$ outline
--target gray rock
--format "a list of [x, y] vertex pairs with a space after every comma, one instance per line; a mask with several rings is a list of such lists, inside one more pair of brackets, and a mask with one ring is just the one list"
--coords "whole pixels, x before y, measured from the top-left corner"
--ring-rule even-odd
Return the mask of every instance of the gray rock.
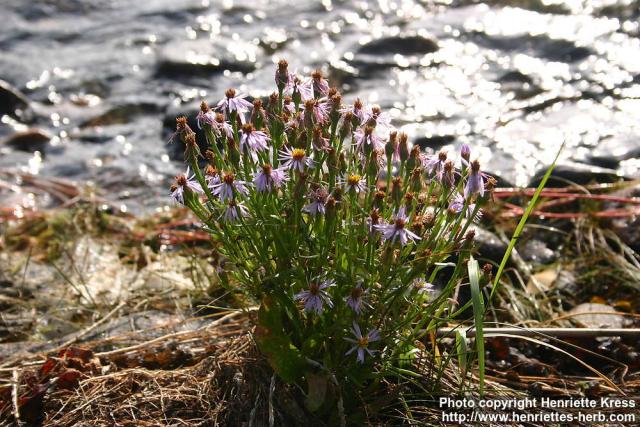
[[82, 128], [86, 127], [105, 126], [130, 123], [136, 117], [141, 115], [158, 113], [161, 108], [157, 103], [149, 102], [137, 102], [133, 103], [126, 103], [121, 105], [117, 105], [108, 109], [97, 116], [83, 122], [80, 126]]
[[553, 250], [549, 249], [543, 241], [534, 239], [525, 242], [524, 244], [518, 245], [517, 249], [523, 259], [526, 261], [539, 264], [549, 264], [557, 259], [557, 254]]
[[477, 259], [484, 259], [498, 263], [501, 261], [507, 248], [507, 243], [503, 241], [496, 235], [492, 232], [479, 227], [473, 227], [475, 234], [475, 240], [477, 251]]
[[[602, 183], [607, 182], [614, 182], [620, 179], [615, 170], [573, 162], [565, 162], [567, 163], [556, 165], [550, 178], [547, 182], [547, 187], [553, 188], [564, 187], [569, 183], [573, 183], [581, 185], [585, 185], [594, 182]], [[548, 169], [546, 167], [537, 171], [529, 183], [528, 187], [537, 187]]]
[[23, 94], [16, 88], [11, 85], [6, 81], [0, 80], [0, 116], [5, 115], [5, 114], [16, 118], [22, 119], [24, 116], [29, 115], [30, 103], [24, 94]]
[[407, 36], [385, 37], [371, 41], [362, 46], [357, 53], [366, 54], [372, 54], [376, 55], [389, 54], [416, 55], [430, 53], [434, 52], [438, 50], [438, 45], [436, 41], [422, 36], [413, 35]]
[[[369, 72], [400, 66], [416, 66], [420, 65], [420, 59], [426, 54], [434, 52], [438, 50], [438, 44], [435, 40], [421, 36], [415, 35], [402, 35], [404, 36], [385, 37], [371, 41], [357, 48], [357, 53], [354, 59], [347, 61], [359, 70], [361, 74], [368, 71]], [[400, 55], [404, 56], [403, 62], [399, 63], [395, 55]]]
[[4, 140], [1, 145], [7, 145], [21, 151], [32, 152], [37, 150], [42, 152], [51, 138], [50, 134], [40, 129], [29, 129], [25, 131], [15, 133]]
[[610, 137], [599, 142], [598, 146], [590, 153], [589, 160], [592, 164], [603, 167], [610, 168], [617, 168], [620, 162], [626, 160], [640, 157], [640, 136], [632, 134], [628, 134]]
[[227, 70], [248, 73], [256, 69], [255, 62], [248, 60], [239, 60], [221, 43], [205, 39], [169, 42], [160, 53], [157, 68], [158, 74], [169, 77], [191, 76], [195, 75], [206, 76]]

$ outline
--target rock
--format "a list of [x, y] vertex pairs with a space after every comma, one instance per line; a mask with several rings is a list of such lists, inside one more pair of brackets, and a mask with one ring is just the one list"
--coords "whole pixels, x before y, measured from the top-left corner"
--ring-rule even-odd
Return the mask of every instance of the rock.
[[549, 249], [544, 242], [536, 239], [526, 241], [523, 245], [518, 245], [517, 249], [523, 259], [526, 261], [538, 264], [549, 264], [557, 259], [557, 254], [553, 250]]
[[[438, 50], [438, 43], [431, 39], [416, 35], [403, 35], [405, 36], [385, 37], [371, 41], [357, 48], [354, 59], [348, 61], [350, 65], [356, 67], [360, 72], [382, 70], [392, 67], [404, 67], [421, 65], [420, 60], [425, 54], [432, 53]], [[396, 56], [401, 54], [402, 58]]]
[[507, 243], [503, 241], [495, 234], [489, 231], [479, 227], [469, 227], [475, 231], [475, 242], [477, 250], [477, 259], [484, 259], [498, 263], [500, 263], [504, 255], [507, 248]]
[[610, 137], [599, 142], [598, 146], [591, 152], [588, 158], [591, 163], [597, 166], [614, 169], [617, 168], [620, 162], [626, 160], [640, 157], [640, 135], [627, 134]]
[[436, 41], [425, 37], [415, 35], [413, 36], [407, 36], [385, 37], [374, 40], [362, 46], [357, 53], [366, 54], [372, 54], [376, 55], [387, 54], [416, 55], [431, 53], [438, 50], [438, 45]]
[[81, 128], [87, 127], [104, 126], [129, 123], [137, 116], [157, 113], [161, 110], [159, 104], [148, 102], [137, 102], [135, 103], [129, 103], [112, 107], [98, 116], [91, 118], [80, 124]]
[[623, 316], [612, 314], [600, 314], [603, 312], [615, 312], [616, 310], [612, 307], [608, 305], [596, 303], [584, 303], [575, 307], [568, 313], [574, 315], [572, 318], [583, 327], [594, 328], [622, 328], [624, 325], [624, 320]]
[[46, 144], [51, 140], [51, 135], [40, 129], [29, 129], [25, 131], [15, 133], [4, 140], [1, 145], [7, 145], [21, 151], [31, 152], [36, 151], [44, 151]]
[[557, 276], [553, 282], [552, 286], [558, 291], [565, 294], [570, 295], [575, 295], [579, 291], [578, 286], [577, 279], [574, 272], [566, 269], [563, 269], [558, 272]]
[[529, 76], [517, 70], [513, 70], [508, 72], [507, 72], [497, 80], [500, 84], [503, 91], [508, 92], [513, 92], [515, 95], [515, 99], [521, 100], [530, 98], [536, 95], [543, 93], [545, 91], [541, 87], [534, 83], [533, 79]]
[[419, 146], [423, 149], [430, 148], [437, 150], [445, 145], [450, 144], [454, 142], [456, 138], [454, 135], [435, 135], [430, 137], [422, 137], [416, 138], [413, 144]]
[[[594, 182], [602, 183], [618, 181], [620, 178], [614, 170], [573, 162], [566, 162], [555, 167], [550, 178], [547, 182], [547, 187], [552, 188], [565, 187], [569, 182], [581, 185], [585, 185]], [[548, 169], [545, 167], [537, 171], [529, 183], [528, 187], [537, 187]]]
[[232, 52], [221, 42], [215, 42], [205, 39], [197, 39], [199, 40], [177, 41], [168, 43], [160, 53], [157, 68], [158, 74], [170, 77], [190, 76], [194, 75], [207, 76], [227, 70], [247, 73], [255, 70], [255, 51], [248, 52]]
[[23, 119], [30, 114], [30, 103], [26, 96], [6, 81], [0, 80], [0, 116], [5, 115], [5, 114], [19, 119]]
[[530, 52], [532, 56], [543, 58], [550, 61], [571, 63], [583, 60], [595, 52], [588, 47], [578, 46], [569, 40], [559, 39], [553, 39], [546, 35], [534, 35], [530, 34], [511, 36], [504, 36], [489, 34], [482, 32], [473, 32], [473, 38], [476, 42], [484, 47], [502, 50], [508, 52], [512, 52], [516, 50], [519, 52]]

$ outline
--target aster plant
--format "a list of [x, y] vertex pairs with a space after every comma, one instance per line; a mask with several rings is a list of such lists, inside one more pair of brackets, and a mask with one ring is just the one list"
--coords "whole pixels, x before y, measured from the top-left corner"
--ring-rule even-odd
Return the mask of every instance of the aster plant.
[[172, 190], [173, 199], [191, 209], [217, 244], [214, 258], [228, 261], [217, 269], [217, 278], [224, 286], [244, 292], [249, 300], [260, 304], [255, 335], [258, 346], [282, 380], [305, 387], [310, 375], [324, 375], [338, 380], [325, 382], [337, 392], [324, 394], [326, 400], [344, 399], [347, 405], [353, 393], [388, 376], [415, 351], [415, 344], [461, 311], [454, 297], [459, 286], [466, 285], [465, 266], [473, 246], [473, 223], [479, 220], [481, 208], [490, 200], [495, 180], [482, 172], [469, 147], [464, 145], [460, 153], [442, 152], [431, 155], [410, 144], [407, 135], [394, 129], [389, 115], [378, 106], [369, 106], [358, 100], [347, 106], [318, 70], [307, 78], [290, 72], [287, 63], [281, 60], [275, 74], [277, 90], [265, 100], [257, 99], [252, 103], [231, 88], [213, 110], [203, 101], [197, 121], [207, 136], [208, 147], [201, 150], [185, 118], [178, 118], [175, 137], [184, 143], [188, 173], [178, 176]]

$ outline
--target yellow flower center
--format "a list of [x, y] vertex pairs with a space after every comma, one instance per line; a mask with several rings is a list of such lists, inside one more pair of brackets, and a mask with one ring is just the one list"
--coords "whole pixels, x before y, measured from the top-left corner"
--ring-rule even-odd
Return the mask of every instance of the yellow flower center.
[[369, 340], [367, 336], [362, 336], [358, 341], [358, 346], [362, 348], [364, 348], [368, 346]]
[[292, 158], [297, 161], [301, 161], [305, 156], [306, 154], [305, 150], [297, 148], [292, 151]]
[[358, 184], [360, 182], [361, 178], [361, 176], [356, 174], [353, 174], [348, 176], [347, 182], [350, 186], [354, 186]]

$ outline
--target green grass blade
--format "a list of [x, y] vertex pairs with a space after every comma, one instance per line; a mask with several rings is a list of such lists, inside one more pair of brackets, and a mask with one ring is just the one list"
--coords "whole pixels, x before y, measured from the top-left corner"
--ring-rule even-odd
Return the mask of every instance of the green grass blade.
[[472, 300], [476, 334], [475, 339], [477, 353], [478, 357], [479, 379], [479, 392], [482, 397], [484, 391], [485, 367], [484, 335], [483, 326], [485, 308], [483, 296], [479, 284], [479, 268], [477, 260], [471, 257], [468, 264], [468, 269]]
[[505, 267], [510, 257], [511, 253], [517, 242], [527, 221], [535, 206], [539, 197], [547, 182], [553, 170], [564, 147], [564, 142], [560, 147], [556, 155], [554, 160], [547, 170], [536, 190], [516, 228], [503, 257], [495, 277], [491, 293], [489, 299], [491, 301], [499, 286], [499, 281], [503, 273]]

